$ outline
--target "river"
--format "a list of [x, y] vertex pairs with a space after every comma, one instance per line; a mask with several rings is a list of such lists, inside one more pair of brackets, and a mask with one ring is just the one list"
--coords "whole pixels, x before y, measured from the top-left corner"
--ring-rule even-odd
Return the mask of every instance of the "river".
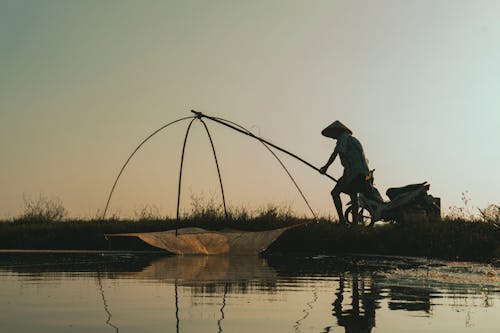
[[338, 332], [500, 332], [500, 269], [477, 263], [439, 261], [415, 258], [364, 256], [271, 256], [267, 257], [167, 256], [157, 253], [0, 253], [0, 332], [82, 332]]

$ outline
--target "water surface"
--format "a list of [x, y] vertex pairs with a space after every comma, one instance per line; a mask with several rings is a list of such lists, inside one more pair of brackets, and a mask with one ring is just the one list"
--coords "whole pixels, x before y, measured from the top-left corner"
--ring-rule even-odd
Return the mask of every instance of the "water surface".
[[411, 258], [367, 257], [335, 257], [323, 256], [305, 257], [275, 256], [267, 258], [247, 257], [165, 256], [157, 254], [93, 253], [0, 253], [0, 332], [7, 332], [295, 332], [500, 332], [500, 272], [495, 268], [474, 263], [442, 262]]

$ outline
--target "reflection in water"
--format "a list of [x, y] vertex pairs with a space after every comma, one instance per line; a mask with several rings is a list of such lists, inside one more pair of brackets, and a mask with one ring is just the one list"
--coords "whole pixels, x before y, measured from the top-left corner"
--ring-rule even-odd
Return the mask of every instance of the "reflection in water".
[[304, 316], [300, 318], [300, 319], [296, 321], [294, 326], [295, 332], [300, 332], [300, 325], [301, 327], [303, 321], [310, 315], [310, 311], [313, 310], [313, 305], [318, 299], [317, 290], [314, 290], [313, 293], [312, 300], [306, 303], [306, 307], [307, 306], [302, 312], [304, 313]]
[[32, 276], [40, 276], [57, 273], [61, 276], [71, 275], [75, 273], [80, 276], [94, 275], [97, 271], [101, 272], [103, 277], [109, 277], [112, 272], [139, 272], [151, 264], [152, 260], [159, 257], [164, 257], [164, 254], [150, 254], [146, 255], [127, 253], [90, 253], [82, 252], [78, 253], [42, 252], [43, 253], [36, 252], [4, 253], [0, 252], [0, 271], [5, 270]]
[[105, 297], [104, 290], [102, 284], [100, 272], [97, 272], [97, 280], [100, 293], [102, 298], [104, 310], [105, 311], [107, 315], [107, 320], [106, 318], [105, 324], [115, 329], [117, 333], [119, 333], [119, 328], [111, 323], [111, 319], [112, 315], [110, 311], [109, 312], [109, 307]]
[[118, 274], [119, 276], [168, 283], [174, 280], [176, 332], [180, 332], [180, 324], [181, 326], [178, 288], [181, 286], [190, 288], [194, 296], [198, 295], [213, 294], [221, 295], [220, 311], [220, 317], [217, 321], [218, 333], [223, 332], [222, 324], [225, 317], [225, 312], [228, 292], [243, 294], [251, 292], [255, 284], [259, 288], [275, 289], [277, 276], [275, 271], [268, 266], [266, 259], [255, 256], [170, 256], [154, 260], [140, 272], [127, 272]]
[[179, 333], [180, 322], [179, 315], [179, 306], [178, 287], [178, 283], [176, 278], [175, 283], [175, 305], [175, 309], [176, 327], [176, 332]]
[[136, 278], [162, 281], [176, 279], [187, 285], [203, 285], [211, 282], [230, 281], [235, 282], [239, 281], [275, 279], [277, 274], [268, 266], [266, 259], [255, 256], [238, 256], [234, 257], [228, 256], [169, 256], [158, 259], [155, 259], [151, 264], [140, 272], [133, 274]]
[[394, 310], [418, 311], [422, 311], [429, 315], [431, 307], [431, 294], [436, 291], [430, 288], [426, 288], [418, 286], [411, 287], [401, 286], [390, 286], [390, 294], [389, 309]]
[[223, 321], [225, 316], [224, 311], [225, 306], [226, 308], [226, 300], [228, 289], [228, 285], [226, 282], [224, 285], [224, 290], [221, 307], [220, 311], [221, 315], [221, 316], [217, 323], [218, 327], [218, 332], [220, 333], [223, 331], [222, 326], [222, 321]]
[[[496, 332], [500, 324], [496, 316], [500, 293], [497, 285], [451, 284], [440, 281], [418, 279], [425, 268], [431, 276], [451, 276], [458, 281], [458, 274], [470, 274], [461, 267], [466, 273], [457, 272], [457, 262], [435, 268], [420, 260], [389, 258], [319, 257], [279, 258], [196, 256], [153, 256], [126, 254], [80, 254], [17, 256], [11, 254], [7, 257], [0, 253], [0, 300], [6, 304], [0, 312], [0, 322], [6, 326], [5, 331], [34, 331], [41, 324], [45, 331], [64, 332], [71, 326], [77, 333], [109, 329], [127, 331], [224, 332], [274, 332], [278, 331], [313, 332], [340, 332], [367, 333], [375, 330], [397, 332], [406, 330], [406, 325], [418, 325], [424, 317], [429, 328], [446, 332], [461, 332], [471, 326], [485, 332]], [[482, 269], [476, 265], [473, 269], [475, 281], [480, 281]], [[46, 319], [68, 321], [67, 325], [52, 326]], [[495, 270], [488, 267], [483, 275], [491, 281]], [[41, 319], [35, 320], [40, 309], [52, 310]], [[35, 318], [32, 325], [16, 318]], [[92, 323], [79, 329], [75, 327], [75, 323]], [[72, 313], [78, 313], [83, 318], [71, 319]], [[90, 302], [96, 295], [100, 303]], [[473, 311], [475, 306], [486, 311]], [[80, 309], [63, 312], [72, 307]], [[33, 310], [25, 305], [33, 303]], [[106, 316], [102, 321], [102, 308]], [[63, 307], [57, 301], [64, 300]], [[447, 330], [445, 324], [454, 328]]]
[[[380, 291], [373, 282], [373, 275], [369, 275], [367, 279], [364, 279], [363, 276], [356, 272], [351, 274], [351, 302], [349, 310], [343, 307], [344, 296], [346, 285], [345, 274], [339, 275], [339, 286], [335, 294], [336, 298], [333, 304], [333, 314], [337, 319], [338, 325], [344, 327], [346, 332], [370, 332], [375, 325], [375, 311], [378, 306], [376, 301], [381, 298]], [[367, 282], [371, 283], [371, 288], [366, 288], [365, 284]]]
[[254, 287], [265, 288], [271, 290], [276, 289], [276, 284], [277, 274], [268, 264], [266, 259], [254, 256], [170, 256], [153, 260], [150, 265], [144, 268], [142, 271], [130, 273], [128, 272], [117, 274], [117, 276], [162, 282], [178, 281], [179, 285], [191, 287], [194, 294], [221, 294], [227, 292], [247, 293], [252, 291]]

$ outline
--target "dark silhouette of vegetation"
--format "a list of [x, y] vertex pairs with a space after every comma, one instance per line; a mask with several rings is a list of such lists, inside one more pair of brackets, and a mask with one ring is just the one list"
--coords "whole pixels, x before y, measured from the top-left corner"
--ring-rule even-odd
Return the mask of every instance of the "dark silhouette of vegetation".
[[324, 222], [308, 225], [304, 227], [289, 230], [270, 246], [269, 251], [283, 251], [308, 252], [329, 254], [334, 253], [362, 253], [432, 257], [446, 259], [477, 260], [486, 261], [500, 256], [500, 229], [494, 224], [461, 220], [448, 220], [426, 223], [417, 223], [404, 225], [392, 224], [371, 228], [364, 227], [346, 228], [341, 225]]
[[[181, 227], [200, 227], [211, 230], [218, 230], [228, 227], [246, 230], [263, 230], [276, 228], [291, 224], [304, 223], [301, 227], [289, 230], [270, 246], [268, 253], [311, 253], [322, 254], [365, 253], [433, 257], [447, 259], [476, 260], [487, 261], [500, 257], [500, 230], [495, 223], [459, 220], [447, 220], [431, 223], [419, 223], [403, 225], [391, 224], [370, 228], [362, 226], [350, 228], [328, 220], [314, 221], [302, 218], [285, 218], [277, 213], [275, 209], [270, 209], [256, 216], [244, 215], [240, 218], [234, 217], [228, 221], [219, 217], [199, 215], [182, 221]], [[57, 223], [44, 220], [34, 224], [32, 220], [19, 220], [0, 223], [0, 246], [4, 249], [70, 249], [93, 250], [150, 250], [155, 249], [135, 238], [105, 240], [103, 235], [107, 233], [142, 232], [175, 229], [175, 219], [163, 219], [161, 220], [93, 220], [87, 221], [73, 220]]]
[[[178, 227], [199, 227], [210, 230], [220, 230], [228, 227], [243, 230], [267, 230], [295, 224], [303, 225], [289, 230], [270, 246], [267, 252], [288, 254], [293, 253], [333, 254], [358, 253], [415, 256], [430, 257], [455, 260], [474, 260], [498, 262], [500, 257], [500, 206], [491, 204], [476, 217], [467, 219], [456, 215], [447, 217], [439, 221], [423, 223], [393, 224], [380, 225], [373, 228], [362, 226], [348, 227], [325, 218], [316, 220], [295, 216], [290, 210], [272, 206], [254, 211], [249, 211], [243, 208], [229, 210], [227, 220], [223, 208], [212, 201], [204, 202], [200, 199], [192, 198], [191, 213], [183, 216]], [[162, 231], [176, 229], [176, 219], [158, 216], [158, 209], [147, 207], [138, 211], [134, 220], [117, 218], [80, 220], [76, 219], [63, 219], [66, 212], [60, 201], [50, 202], [44, 197], [40, 197], [39, 202], [27, 201], [25, 212], [16, 219], [0, 222], [0, 248], [5, 249], [127, 250], [158, 250], [135, 238], [120, 238], [106, 239], [103, 234], [118, 233]]]

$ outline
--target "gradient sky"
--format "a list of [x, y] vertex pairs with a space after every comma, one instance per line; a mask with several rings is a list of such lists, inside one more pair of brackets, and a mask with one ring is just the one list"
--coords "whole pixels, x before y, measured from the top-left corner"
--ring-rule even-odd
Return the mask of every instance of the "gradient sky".
[[[92, 216], [103, 209], [110, 187], [123, 162], [140, 141], [161, 125], [189, 114], [191, 108], [235, 121], [320, 167], [326, 162], [336, 142], [321, 136], [319, 131], [337, 119], [348, 125], [362, 143], [371, 168], [376, 168], [376, 185], [383, 194], [388, 187], [429, 180], [432, 194], [441, 197], [444, 210], [451, 205], [461, 206], [461, 192], [468, 191], [474, 207], [500, 202], [500, 1], [34, 1], [0, 1], [0, 218], [13, 217], [23, 209], [23, 195], [34, 197], [43, 194], [60, 198], [73, 216]], [[299, 213], [308, 211], [285, 173], [260, 144], [209, 122], [219, 156], [228, 202], [234, 206], [260, 207], [270, 203], [291, 206]], [[153, 139], [135, 158], [123, 176], [111, 203], [111, 212], [126, 215], [147, 204], [156, 205], [166, 214], [174, 215], [181, 146], [187, 123], [178, 124]], [[201, 125], [195, 122], [187, 149], [182, 208], [188, 210], [192, 195], [219, 200], [217, 177], [208, 141]], [[317, 212], [335, 215], [329, 192], [333, 182], [288, 157], [284, 159]], [[328, 172], [337, 178], [342, 172], [338, 162]]]

